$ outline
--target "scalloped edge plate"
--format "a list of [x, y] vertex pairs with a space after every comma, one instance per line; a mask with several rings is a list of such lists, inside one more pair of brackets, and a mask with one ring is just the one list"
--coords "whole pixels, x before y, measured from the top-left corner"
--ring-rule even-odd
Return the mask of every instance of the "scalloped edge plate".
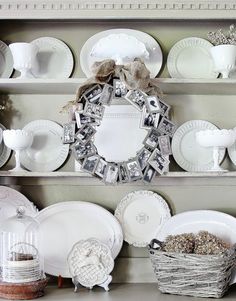
[[[4, 143], [3, 138], [2, 141], [0, 144], [0, 168], [2, 167], [6, 164], [10, 157], [11, 153], [11, 149], [8, 148]], [[0, 123], [0, 127], [2, 130], [6, 130], [6, 127], [1, 124]]]
[[180, 78], [193, 79], [191, 78], [200, 79], [214, 79], [218, 77], [219, 73], [214, 71], [214, 63], [210, 53], [210, 49], [213, 45], [208, 41], [204, 39], [196, 37], [190, 37], [181, 40], [176, 43], [171, 49], [168, 55], [167, 60], [167, 68], [169, 73], [172, 78]]
[[171, 216], [170, 209], [166, 201], [158, 194], [151, 191], [142, 190], [140, 191], [135, 191], [128, 194], [121, 200], [117, 207], [115, 211], [115, 216], [119, 221], [123, 229], [124, 236], [124, 240], [130, 244], [136, 247], [146, 247], [150, 242], [154, 238], [156, 238], [158, 233], [163, 225]]
[[[200, 146], [197, 142], [195, 137], [196, 136], [192, 137], [197, 131], [206, 130], [208, 129], [211, 130], [219, 129], [215, 125], [207, 121], [203, 120], [192, 120], [186, 122], [179, 127], [174, 134], [172, 141], [172, 148], [173, 156], [178, 165], [185, 170], [189, 172], [197, 172], [208, 171], [213, 165], [213, 148], [204, 148]], [[220, 163], [223, 161], [225, 153], [225, 149], [220, 151]], [[187, 141], [188, 148], [185, 141], [184, 146], [183, 145], [183, 139], [190, 134], [190, 136], [188, 136], [189, 142]], [[192, 161], [189, 159], [187, 159], [189, 153], [192, 157]], [[204, 162], [200, 162], [205, 158], [211, 158]]]

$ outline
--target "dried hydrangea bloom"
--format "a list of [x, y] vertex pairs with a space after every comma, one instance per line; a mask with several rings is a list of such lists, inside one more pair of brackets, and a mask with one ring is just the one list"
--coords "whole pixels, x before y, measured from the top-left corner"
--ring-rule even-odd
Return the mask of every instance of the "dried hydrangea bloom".
[[230, 247], [230, 245], [225, 242], [221, 239], [214, 235], [206, 231], [201, 231], [196, 235], [195, 240], [195, 244], [194, 253], [204, 255], [214, 255], [221, 254], [228, 250]]
[[174, 235], [169, 235], [166, 239], [163, 245], [162, 250], [168, 252], [188, 253], [193, 253], [195, 241], [195, 238], [193, 233], [182, 233], [184, 234]]
[[207, 35], [208, 38], [212, 44], [216, 46], [219, 45], [226, 45], [224, 44], [236, 45], [236, 32], [234, 24], [231, 24], [229, 28], [228, 32], [223, 33], [222, 29], [220, 29], [215, 32], [209, 32]]

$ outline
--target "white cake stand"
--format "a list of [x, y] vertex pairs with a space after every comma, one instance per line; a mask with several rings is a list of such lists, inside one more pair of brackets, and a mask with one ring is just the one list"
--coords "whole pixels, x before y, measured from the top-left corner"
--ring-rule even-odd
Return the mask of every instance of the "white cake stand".
[[228, 130], [224, 129], [220, 130], [216, 129], [218, 130], [206, 130], [200, 131], [196, 133], [196, 139], [199, 144], [203, 147], [209, 148], [209, 147], [213, 148], [213, 159], [214, 163], [212, 168], [207, 171], [212, 172], [226, 172], [229, 170], [225, 170], [220, 167], [219, 162], [219, 153], [222, 148], [226, 148], [231, 146], [235, 141], [236, 135], [235, 137], [235, 132], [232, 130]]

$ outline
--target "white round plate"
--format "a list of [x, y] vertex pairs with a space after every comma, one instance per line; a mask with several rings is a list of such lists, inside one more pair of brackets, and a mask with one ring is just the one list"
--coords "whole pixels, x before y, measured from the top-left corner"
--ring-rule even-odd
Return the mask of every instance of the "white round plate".
[[150, 242], [154, 238], [156, 238], [158, 233], [163, 225], [171, 216], [169, 207], [165, 200], [161, 196], [156, 193], [149, 191], [135, 191], [125, 196], [118, 205], [115, 211], [115, 215], [119, 221], [123, 229], [124, 236], [124, 240], [130, 244], [139, 247], [146, 247]]
[[59, 168], [65, 161], [68, 155], [69, 151], [69, 145], [62, 143], [63, 128], [55, 122], [48, 120], [36, 120], [29, 123], [22, 129], [32, 132], [34, 136], [32, 146], [29, 148], [21, 152], [20, 157], [20, 161], [22, 165], [26, 168], [31, 171], [42, 171], [47, 172], [53, 171]]
[[[227, 149], [229, 156], [234, 165], [236, 165], [236, 141], [232, 146]], [[236, 134], [236, 126], [234, 129], [234, 130]]]
[[[7, 162], [11, 154], [11, 149], [10, 149], [5, 145], [3, 139], [0, 144], [0, 168]], [[4, 127], [1, 123], [0, 126], [0, 127], [2, 130], [6, 130], [5, 125]]]
[[22, 194], [16, 190], [13, 189], [5, 186], [0, 186], [0, 222], [1, 222], [10, 217], [16, 215], [16, 211], [17, 207], [21, 206], [25, 209], [25, 213], [26, 215], [34, 217], [38, 212], [38, 210], [35, 205], [31, 202]]
[[213, 45], [208, 41], [204, 39], [195, 37], [189, 37], [191, 38], [186, 38], [179, 41], [172, 47], [169, 53], [167, 60], [167, 66], [169, 73], [172, 78], [185, 78], [206, 79], [217, 78], [219, 74], [214, 71], [214, 65], [213, 60], [210, 53], [210, 49]]
[[0, 41], [0, 78], [9, 78], [11, 75], [13, 71], [13, 57], [10, 49], [4, 42]]
[[31, 71], [36, 78], [58, 79], [69, 78], [72, 72], [74, 65], [74, 61], [72, 53], [69, 47], [65, 43], [58, 39], [50, 37], [42, 37], [32, 41], [31, 43], [37, 46], [39, 50], [37, 54], [37, 63]]
[[[192, 120], [187, 122], [186, 122], [179, 127], [174, 134], [172, 141], [172, 147], [173, 157], [180, 167], [187, 171], [192, 172], [196, 172], [207, 171], [212, 168], [213, 164], [213, 148], [205, 148], [199, 145], [196, 140], [196, 132], [203, 130], [212, 130], [219, 129], [214, 125], [208, 121], [200, 120]], [[225, 149], [220, 150], [220, 163], [223, 159], [225, 154]]]
[[149, 59], [144, 59], [144, 61], [151, 74], [150, 74], [152, 78], [156, 77], [160, 70], [163, 62], [163, 57], [161, 49], [157, 41], [153, 37], [146, 33], [140, 31], [129, 29], [113, 29], [109, 30], [103, 31], [94, 35], [86, 41], [81, 50], [80, 57], [80, 63], [82, 70], [87, 77], [91, 77], [93, 75], [91, 71], [91, 67], [95, 61], [99, 59], [89, 56], [95, 44], [102, 38], [106, 37], [111, 34], [117, 34], [122, 33], [136, 37], [140, 41], [144, 43], [149, 53]]
[[108, 211], [100, 206], [91, 203], [76, 201], [72, 202], [62, 202], [48, 207], [39, 212], [38, 216], [36, 218], [40, 224], [41, 239], [42, 253], [45, 259], [45, 272], [51, 275], [71, 278], [67, 261], [68, 255], [75, 243], [81, 240], [91, 238], [95, 238], [108, 246], [111, 250], [113, 258], [116, 258], [121, 249], [123, 241], [123, 236], [121, 227], [115, 217]]

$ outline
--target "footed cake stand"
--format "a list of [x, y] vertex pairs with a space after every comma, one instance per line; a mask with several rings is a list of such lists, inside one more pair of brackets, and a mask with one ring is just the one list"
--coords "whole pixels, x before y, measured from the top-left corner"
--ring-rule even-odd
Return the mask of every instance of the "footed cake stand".
[[222, 148], [226, 148], [231, 146], [235, 141], [236, 136], [234, 131], [232, 130], [228, 130], [224, 129], [220, 130], [216, 129], [218, 130], [206, 130], [200, 131], [196, 133], [196, 139], [199, 144], [203, 147], [209, 148], [213, 148], [213, 159], [214, 163], [212, 168], [207, 171], [212, 172], [227, 172], [227, 170], [222, 169], [219, 164], [219, 153]]

